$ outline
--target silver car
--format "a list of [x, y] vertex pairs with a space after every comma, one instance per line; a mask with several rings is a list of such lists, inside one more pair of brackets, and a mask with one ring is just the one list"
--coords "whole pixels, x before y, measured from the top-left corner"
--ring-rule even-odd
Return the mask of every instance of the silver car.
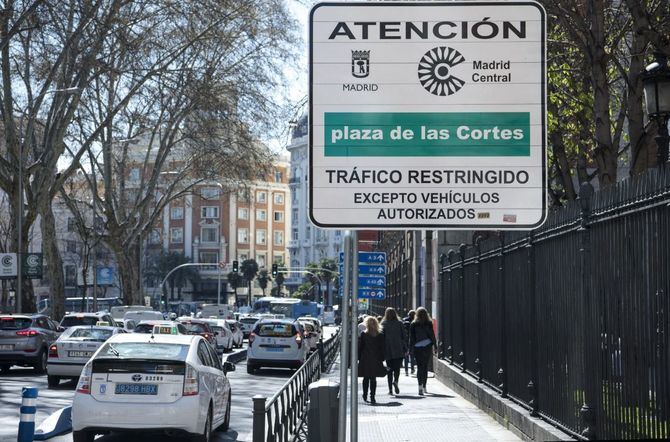
[[56, 323], [46, 316], [42, 315], [26, 315], [14, 314], [12, 315], [0, 315], [0, 372], [7, 373], [12, 365], [32, 366], [39, 375], [46, 371], [49, 346], [60, 336], [60, 328]]

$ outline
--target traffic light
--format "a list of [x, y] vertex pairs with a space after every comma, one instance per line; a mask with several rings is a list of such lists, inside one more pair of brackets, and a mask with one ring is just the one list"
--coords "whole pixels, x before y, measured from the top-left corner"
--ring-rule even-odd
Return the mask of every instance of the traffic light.
[[277, 264], [273, 264], [272, 267], [272, 278], [276, 278], [278, 271], [278, 266]]
[[236, 260], [234, 260], [232, 266], [232, 271], [235, 273], [239, 272], [238, 271], [238, 261]]

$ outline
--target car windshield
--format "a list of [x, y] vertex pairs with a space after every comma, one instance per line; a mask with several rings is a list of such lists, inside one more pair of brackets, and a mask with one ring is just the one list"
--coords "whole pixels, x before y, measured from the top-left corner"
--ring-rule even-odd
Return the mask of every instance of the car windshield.
[[183, 325], [189, 333], [195, 333], [197, 334], [202, 333], [206, 333], [209, 331], [206, 326], [200, 323], [184, 323]]
[[294, 335], [293, 328], [292, 324], [274, 323], [270, 323], [268, 324], [262, 324], [258, 327], [256, 334], [260, 336], [283, 337], [290, 337]]
[[30, 327], [32, 323], [32, 319], [28, 318], [4, 317], [0, 317], [0, 330], [17, 330], [24, 329]]
[[84, 340], [88, 340], [92, 341], [103, 342], [113, 335], [113, 331], [108, 329], [92, 328], [80, 328], [72, 331], [68, 338], [80, 338]]
[[68, 327], [80, 325], [94, 325], [100, 320], [96, 317], [88, 316], [66, 316], [62, 321], [60, 325], [63, 327]]
[[98, 355], [98, 358], [110, 358], [115, 359], [119, 358], [140, 359], [149, 359], [172, 360], [184, 361], [188, 353], [189, 345], [175, 344], [143, 342], [132, 343], [126, 342], [124, 343], [109, 343], [105, 344]]

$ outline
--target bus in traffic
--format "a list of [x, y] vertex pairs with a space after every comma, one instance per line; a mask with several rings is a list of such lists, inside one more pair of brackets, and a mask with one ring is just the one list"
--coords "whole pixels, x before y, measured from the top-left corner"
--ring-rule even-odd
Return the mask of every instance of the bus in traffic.
[[296, 319], [302, 316], [308, 316], [319, 317], [319, 308], [316, 302], [291, 298], [280, 298], [270, 302], [270, 313], [277, 314], [282, 314], [286, 317]]

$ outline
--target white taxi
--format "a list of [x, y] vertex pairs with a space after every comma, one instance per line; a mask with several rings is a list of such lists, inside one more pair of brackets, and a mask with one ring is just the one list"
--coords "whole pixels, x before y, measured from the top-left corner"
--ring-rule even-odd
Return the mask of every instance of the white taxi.
[[215, 335], [216, 348], [217, 352], [222, 353], [231, 352], [234, 346], [233, 337], [233, 333], [225, 319], [215, 319], [209, 318], [211, 319], [202, 319], [209, 324], [211, 329]]
[[249, 337], [249, 343], [247, 353], [247, 371], [251, 374], [255, 373], [256, 369], [262, 367], [283, 367], [296, 369], [303, 365], [309, 353], [309, 345], [304, 342], [303, 328], [300, 323], [292, 319], [261, 319], [256, 324]]
[[117, 333], [126, 333], [122, 328], [97, 325], [95, 326], [76, 326], [70, 327], [48, 348], [47, 371], [47, 381], [50, 388], [57, 386], [62, 378], [77, 378], [85, 365], [96, 350], [108, 339]]
[[226, 373], [235, 369], [234, 365], [228, 362], [222, 363], [215, 351], [201, 335], [178, 335], [175, 327], [156, 325], [151, 335], [130, 333], [113, 336], [94, 354], [82, 371], [73, 401], [72, 414], [73, 442], [93, 441], [96, 434], [123, 431], [159, 433], [171, 436], [189, 435], [200, 441], [209, 441], [213, 429], [227, 430], [230, 422], [231, 390]]

